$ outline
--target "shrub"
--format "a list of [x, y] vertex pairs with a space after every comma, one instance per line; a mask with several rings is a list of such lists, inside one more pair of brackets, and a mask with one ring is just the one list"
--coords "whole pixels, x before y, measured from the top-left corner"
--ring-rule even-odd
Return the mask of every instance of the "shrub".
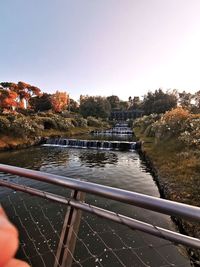
[[57, 123], [57, 128], [60, 130], [65, 130], [63, 131], [70, 129], [68, 128], [72, 126], [71, 120], [68, 120], [64, 118], [59, 116], [60, 117], [56, 117], [55, 119], [56, 125]]
[[63, 112], [62, 110], [61, 116], [65, 118], [73, 118], [74, 116], [75, 115], [70, 112], [66, 110], [64, 110]]
[[191, 115], [193, 116], [186, 121], [185, 129], [180, 133], [179, 140], [186, 144], [188, 146], [195, 147], [199, 149], [200, 149], [200, 114], [199, 116]]
[[20, 118], [23, 118], [25, 116], [22, 114], [11, 114], [7, 115], [7, 118], [11, 123]]
[[95, 117], [90, 116], [88, 117], [87, 118], [87, 122], [88, 126], [97, 127], [102, 127], [103, 125], [103, 124], [102, 120], [94, 118]]
[[29, 136], [33, 134], [35, 134], [36, 131], [32, 124], [32, 121], [28, 119], [25, 117], [21, 117], [19, 118], [15, 118], [15, 119], [10, 125], [9, 131], [14, 135], [16, 136], [23, 137]]
[[73, 121], [74, 126], [79, 127], [87, 127], [87, 120], [82, 117], [78, 116], [74, 118]]
[[179, 107], [167, 112], [159, 118], [158, 116], [154, 114], [137, 119], [134, 124], [135, 127], [139, 127], [142, 133], [149, 137], [155, 137], [155, 142], [175, 138], [183, 143], [187, 146], [190, 146], [194, 148], [200, 148], [200, 114], [192, 114], [187, 110]]
[[154, 123], [153, 127], [155, 132], [155, 136], [158, 140], [163, 139], [167, 139], [173, 137], [173, 138], [176, 137], [177, 138], [184, 130], [187, 125], [187, 121], [190, 117], [191, 115], [189, 112], [189, 111], [179, 107], [179, 108], [174, 109], [165, 113], [161, 118], [160, 120]]
[[44, 129], [57, 129], [58, 127], [55, 121], [56, 120], [51, 119], [53, 118], [47, 117], [38, 117], [37, 119], [36, 117], [35, 123], [36, 123], [43, 126]]
[[74, 127], [73, 122], [72, 124], [72, 119], [63, 117], [63, 116], [51, 113], [40, 113], [36, 116], [34, 116], [34, 119], [36, 123], [43, 126], [43, 129], [55, 129], [59, 130], [64, 131], [68, 130], [70, 127]]
[[161, 115], [159, 114], [152, 114], [148, 116], [144, 116], [135, 120], [133, 123], [133, 127], [139, 127], [141, 132], [144, 133], [148, 126], [151, 126], [154, 122], [158, 121], [161, 117]]
[[144, 132], [144, 134], [148, 137], [155, 137], [155, 127], [154, 129], [153, 124], [149, 124], [151, 125], [148, 125]]
[[10, 122], [6, 117], [2, 116], [0, 116], [0, 133], [7, 133], [10, 127]]

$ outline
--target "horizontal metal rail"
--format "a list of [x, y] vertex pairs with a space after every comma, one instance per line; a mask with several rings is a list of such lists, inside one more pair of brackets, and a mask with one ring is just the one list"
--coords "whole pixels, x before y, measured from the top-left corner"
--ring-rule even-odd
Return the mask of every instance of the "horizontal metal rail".
[[66, 205], [70, 205], [75, 208], [91, 213], [103, 218], [108, 219], [117, 223], [122, 224], [130, 228], [135, 230], [139, 230], [158, 237], [180, 244], [188, 246], [194, 248], [200, 249], [200, 241], [199, 239], [187, 236], [159, 227], [130, 218], [98, 207], [74, 200], [69, 198], [65, 198], [61, 196], [52, 193], [48, 193], [40, 190], [31, 188], [26, 186], [17, 184], [10, 182], [0, 180], [0, 186], [3, 186], [17, 190], [37, 196], [42, 197], [46, 199], [61, 203]]
[[33, 179], [40, 181], [62, 186], [72, 189], [92, 194], [110, 199], [116, 200], [125, 203], [134, 205], [139, 207], [158, 212], [170, 215], [171, 216], [176, 216], [184, 218], [191, 220], [200, 221], [200, 208], [198, 207], [188, 205], [154, 197], [138, 193], [128, 191], [116, 188], [105, 186], [98, 184], [77, 180], [52, 174], [37, 171], [16, 167], [0, 164], [0, 171], [17, 175]]

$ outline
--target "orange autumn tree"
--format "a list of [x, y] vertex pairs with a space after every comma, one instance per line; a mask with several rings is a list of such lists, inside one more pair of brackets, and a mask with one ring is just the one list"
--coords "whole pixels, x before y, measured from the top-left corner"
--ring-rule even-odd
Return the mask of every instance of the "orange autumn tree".
[[61, 112], [65, 109], [66, 109], [69, 103], [69, 96], [66, 92], [62, 92], [56, 91], [56, 93], [52, 95], [51, 100], [52, 107], [53, 111], [57, 112]]
[[18, 96], [16, 92], [10, 91], [4, 89], [0, 89], [0, 106], [4, 111], [4, 109], [13, 111], [18, 106], [17, 99]]
[[18, 108], [22, 108], [23, 109], [28, 107], [30, 98], [34, 96], [39, 96], [41, 95], [41, 91], [39, 88], [23, 82], [18, 82], [17, 84], [8, 82], [3, 82], [1, 83], [0, 84], [0, 106], [3, 110], [7, 109], [8, 110], [14, 110]]
[[14, 83], [11, 83], [5, 82], [0, 84], [0, 107], [4, 110], [14, 111], [16, 108], [18, 104], [17, 102], [18, 94], [14, 91], [9, 88], [14, 86]]
[[25, 106], [25, 103], [27, 108], [29, 105], [29, 101], [32, 97], [37, 96], [42, 96], [41, 91], [38, 87], [34, 86], [31, 85], [20, 81], [13, 89], [18, 95], [19, 97], [19, 105], [21, 108], [25, 108], [24, 104]]

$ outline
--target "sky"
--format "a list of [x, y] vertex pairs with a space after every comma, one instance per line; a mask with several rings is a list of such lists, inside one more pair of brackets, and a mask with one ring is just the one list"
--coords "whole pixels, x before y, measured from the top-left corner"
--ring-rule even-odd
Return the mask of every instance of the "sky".
[[150, 90], [154, 90], [160, 88], [185, 90], [189, 92], [194, 92], [200, 89], [200, 0], [31, 0], [0, 0], [0, 81], [23, 81], [39, 87], [43, 92], [68, 91], [71, 97], [77, 100], [81, 94], [109, 96], [115, 94], [125, 101], [130, 96], [142, 96]]

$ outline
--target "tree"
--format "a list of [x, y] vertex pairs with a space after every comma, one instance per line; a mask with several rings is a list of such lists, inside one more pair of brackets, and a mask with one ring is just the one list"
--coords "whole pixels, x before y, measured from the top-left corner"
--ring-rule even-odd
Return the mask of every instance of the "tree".
[[3, 109], [13, 110], [18, 106], [17, 99], [18, 96], [17, 93], [9, 90], [7, 90], [3, 88], [1, 88], [0, 91], [0, 107]]
[[200, 90], [198, 91], [194, 94], [195, 104], [195, 105], [198, 109], [200, 114]]
[[89, 116], [93, 116], [97, 118], [99, 117], [102, 118], [108, 118], [110, 115], [111, 110], [111, 106], [108, 100], [104, 97], [96, 96], [84, 97], [82, 96], [80, 104], [80, 113], [85, 117]]
[[78, 112], [79, 108], [79, 107], [78, 103], [74, 100], [70, 98], [69, 101], [69, 111], [74, 112]]
[[46, 111], [52, 109], [51, 94], [43, 93], [43, 95], [41, 96], [36, 96], [31, 98], [30, 103], [31, 106], [35, 112], [42, 111]]
[[110, 95], [112, 96], [108, 96], [107, 99], [109, 102], [112, 110], [115, 109], [119, 109], [120, 100], [118, 96], [114, 95]]
[[119, 107], [120, 110], [127, 110], [129, 107], [129, 103], [126, 101], [124, 101], [120, 100]]
[[0, 84], [2, 88], [9, 88], [15, 85], [14, 83], [10, 82], [1, 82]]
[[132, 97], [134, 98], [129, 97], [128, 104], [129, 102], [129, 109], [132, 109], [130, 110], [135, 109], [140, 109], [141, 107], [141, 101], [139, 97], [137, 96]]
[[163, 113], [176, 107], [177, 105], [177, 96], [173, 93], [168, 93], [170, 92], [164, 93], [161, 88], [160, 90], [156, 90], [153, 94], [152, 92], [148, 92], [148, 94], [144, 96], [144, 99], [142, 105], [142, 109], [143, 109], [145, 114], [148, 115], [153, 113], [157, 113], [158, 114]]
[[66, 92], [62, 92], [56, 91], [56, 93], [51, 96], [51, 100], [52, 108], [55, 112], [60, 112], [67, 108], [67, 107], [69, 103], [69, 96]]
[[29, 104], [29, 100], [33, 97], [35, 96], [39, 96], [41, 95], [41, 91], [38, 87], [34, 86], [31, 85], [20, 81], [18, 84], [13, 86], [12, 89], [14, 91], [19, 95], [20, 102], [24, 102], [26, 106], [27, 108]]
[[[1, 84], [0, 82], [1, 87], [1, 91], [3, 90], [7, 92], [7, 94], [8, 99], [6, 100], [5, 95], [6, 97], [6, 94], [5, 93], [1, 94], [1, 98], [4, 98], [5, 98], [4, 100], [2, 99], [1, 100], [2, 105], [3, 105], [2, 101], [3, 101], [8, 104], [6, 104], [7, 107], [5, 108], [12, 108], [10, 109], [17, 108], [23, 108], [23, 109], [28, 107], [29, 101], [33, 96], [37, 96], [41, 95], [41, 91], [38, 87], [22, 82], [18, 82], [18, 84], [17, 84], [10, 82], [2, 82]], [[10, 102], [11, 98], [13, 100]], [[9, 102], [10, 104], [12, 106], [9, 106]]]
[[190, 94], [192, 93], [188, 93], [184, 91], [180, 93], [179, 94], [179, 104], [180, 104], [182, 108], [191, 109], [192, 104], [192, 100], [194, 96], [195, 95]]
[[182, 107], [189, 110], [190, 112], [195, 113], [200, 113], [200, 91], [195, 92], [197, 93], [191, 94], [193, 93], [188, 93], [185, 91], [182, 92], [178, 94], [179, 98], [178, 101], [181, 107]]

